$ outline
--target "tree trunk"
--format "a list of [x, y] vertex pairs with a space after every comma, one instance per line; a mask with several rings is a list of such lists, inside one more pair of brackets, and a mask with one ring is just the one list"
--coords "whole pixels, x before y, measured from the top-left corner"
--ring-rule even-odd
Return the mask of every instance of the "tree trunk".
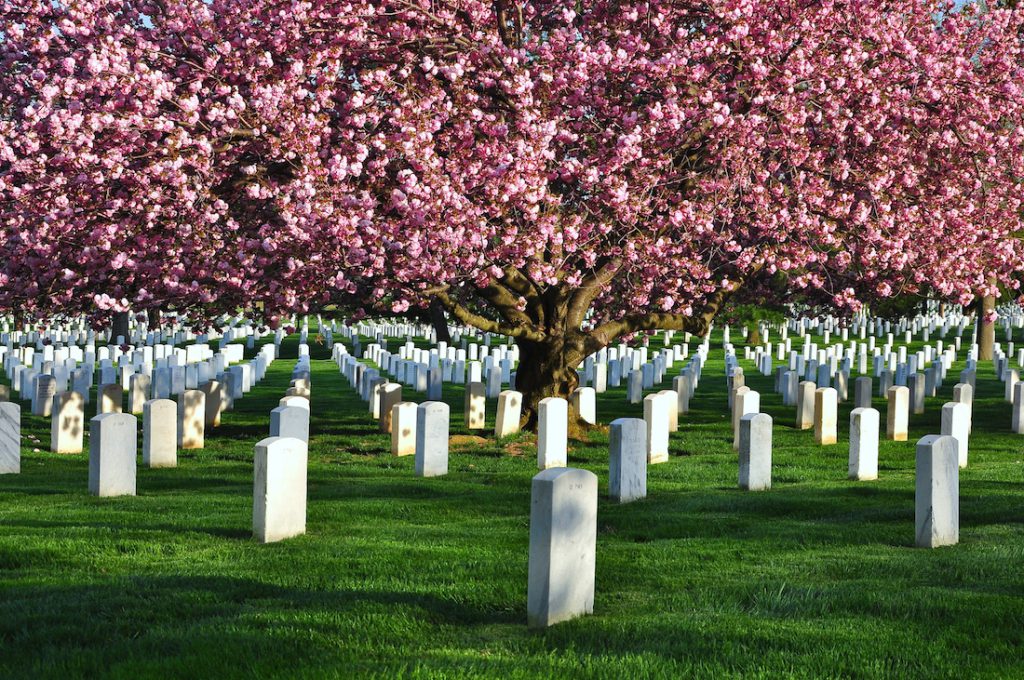
[[759, 326], [756, 324], [749, 328], [748, 335], [747, 344], [751, 346], [756, 346], [761, 344], [762, 340]]
[[436, 337], [436, 342], [442, 342], [451, 343], [451, 337], [444, 308], [440, 301], [436, 300], [431, 302], [429, 310], [431, 323], [434, 329]]
[[[520, 352], [515, 384], [523, 396], [521, 428], [531, 430], [537, 427], [540, 400], [549, 397], [569, 398], [580, 383], [576, 369], [588, 354], [598, 351], [623, 336], [668, 329], [704, 336], [724, 303], [739, 289], [744, 279], [726, 281], [705, 300], [701, 311], [695, 315], [649, 311], [606, 320], [583, 331], [587, 314], [600, 294], [622, 270], [624, 257], [607, 258], [575, 287], [564, 281], [554, 286], [540, 286], [515, 267], [509, 266], [475, 290], [476, 295], [494, 314], [479, 313], [464, 305], [452, 295], [449, 286], [445, 285], [432, 289], [429, 294], [461, 323], [485, 331], [514, 337]], [[593, 427], [574, 416], [569, 423], [569, 432], [589, 433]], [[754, 275], [761, 269], [758, 265], [749, 272]]]
[[110, 343], [116, 343], [119, 336], [123, 337], [123, 342], [129, 342], [130, 336], [129, 326], [130, 312], [116, 312], [111, 323], [111, 334]]
[[[523, 394], [521, 426], [524, 430], [536, 431], [540, 400], [549, 397], [561, 397], [568, 401], [579, 384], [576, 368], [583, 357], [581, 351], [569, 347], [557, 338], [547, 342], [535, 342], [518, 339], [519, 359], [515, 382], [516, 390]], [[577, 437], [586, 429], [587, 425], [570, 414], [569, 434]]]
[[995, 310], [996, 300], [995, 296], [984, 296], [977, 301], [977, 327], [978, 359], [990, 361], [994, 359], [995, 321], [985, 321], [986, 315]]

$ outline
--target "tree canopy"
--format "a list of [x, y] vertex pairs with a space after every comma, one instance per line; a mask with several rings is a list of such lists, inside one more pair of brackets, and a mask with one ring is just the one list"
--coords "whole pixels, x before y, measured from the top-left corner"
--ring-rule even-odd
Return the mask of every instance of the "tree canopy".
[[339, 2], [92, 0], [75, 3], [4, 0], [0, 27], [0, 307], [38, 313], [171, 307], [209, 314], [260, 304], [269, 319], [343, 299], [398, 313], [436, 301], [464, 322], [531, 342], [569, 348], [572, 358], [633, 332], [661, 327], [701, 331], [737, 287], [758, 291], [767, 281], [844, 306], [922, 289], [962, 303], [998, 284], [1014, 288], [1022, 262], [1019, 240], [1023, 168], [1021, 10], [962, 10], [921, 0], [680, 0], [620, 1], [350, 0]]

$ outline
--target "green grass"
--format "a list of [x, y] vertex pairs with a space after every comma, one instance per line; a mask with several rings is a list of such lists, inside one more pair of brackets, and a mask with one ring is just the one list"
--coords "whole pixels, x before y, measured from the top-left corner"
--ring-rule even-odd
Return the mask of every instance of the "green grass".
[[[648, 500], [618, 507], [607, 501], [607, 440], [572, 447], [569, 464], [593, 470], [601, 478], [595, 614], [539, 632], [525, 628], [530, 478], [537, 472], [532, 439], [454, 447], [447, 478], [414, 478], [412, 457], [396, 459], [322, 347], [313, 346], [313, 408], [307, 536], [264, 546], [251, 539], [252, 449], [269, 430], [269, 413], [288, 385], [298, 339], [292, 335], [262, 384], [227, 414], [202, 451], [180, 453], [178, 469], [139, 470], [137, 498], [97, 499], [87, 494], [87, 455], [59, 456], [47, 453], [49, 422], [25, 414], [22, 474], [0, 477], [0, 677], [502, 677], [951, 677], [1024, 675], [1024, 462], [1024, 438], [1009, 433], [1010, 411], [989, 364], [980, 369], [969, 467], [961, 473], [961, 544], [933, 551], [914, 548], [914, 441], [939, 429], [939, 406], [950, 397], [960, 363], [922, 416], [911, 416], [911, 442], [881, 444], [879, 481], [859, 483], [846, 480], [849, 403], [840, 406], [840, 444], [818, 448], [811, 432], [792, 429], [794, 413], [746, 360], [747, 384], [762, 393], [762, 409], [775, 418], [773, 489], [762, 493], [741, 493], [728, 424], [721, 349], [713, 349], [690, 413], [673, 436], [671, 462], [649, 468]], [[642, 416], [642, 407], [627, 405], [622, 387], [598, 398], [599, 417]], [[455, 434], [463, 434], [461, 389], [446, 385]]]

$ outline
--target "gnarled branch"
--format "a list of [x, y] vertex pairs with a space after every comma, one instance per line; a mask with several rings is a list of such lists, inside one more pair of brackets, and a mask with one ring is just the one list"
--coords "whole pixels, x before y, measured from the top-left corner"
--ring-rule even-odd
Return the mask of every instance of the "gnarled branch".
[[545, 340], [545, 334], [528, 324], [503, 323], [483, 316], [473, 312], [452, 297], [447, 286], [423, 292], [424, 294], [433, 296], [457, 319], [462, 323], [476, 328], [482, 331], [539, 342]]
[[651, 312], [627, 316], [621, 319], [607, 322], [597, 327], [587, 334], [586, 345], [586, 353], [591, 354], [610, 344], [617, 338], [626, 334], [644, 331], [665, 330], [673, 330], [689, 332], [698, 335], [704, 335], [709, 329], [713, 320], [728, 298], [741, 287], [742, 281], [733, 281], [717, 290], [710, 297], [699, 315], [688, 315], [669, 313]]

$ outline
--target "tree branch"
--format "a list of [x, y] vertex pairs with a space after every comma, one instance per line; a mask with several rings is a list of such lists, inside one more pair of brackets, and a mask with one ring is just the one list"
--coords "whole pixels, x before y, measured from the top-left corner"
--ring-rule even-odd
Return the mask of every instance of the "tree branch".
[[579, 328], [582, 324], [586, 313], [590, 308], [593, 301], [601, 292], [604, 287], [609, 284], [620, 271], [623, 261], [621, 257], [612, 257], [599, 267], [595, 273], [587, 277], [573, 295], [569, 304], [567, 325], [573, 328]]
[[462, 323], [476, 328], [482, 331], [539, 342], [545, 340], [545, 335], [531, 325], [517, 324], [504, 324], [473, 312], [455, 300], [449, 293], [448, 287], [425, 291], [425, 294], [432, 295], [457, 319]]
[[617, 338], [630, 333], [658, 330], [675, 330], [688, 332], [698, 335], [706, 334], [718, 312], [726, 301], [741, 287], [743, 281], [735, 281], [718, 290], [710, 296], [699, 316], [652, 312], [627, 316], [621, 319], [604, 323], [586, 335], [586, 353], [590, 354], [609, 345]]

